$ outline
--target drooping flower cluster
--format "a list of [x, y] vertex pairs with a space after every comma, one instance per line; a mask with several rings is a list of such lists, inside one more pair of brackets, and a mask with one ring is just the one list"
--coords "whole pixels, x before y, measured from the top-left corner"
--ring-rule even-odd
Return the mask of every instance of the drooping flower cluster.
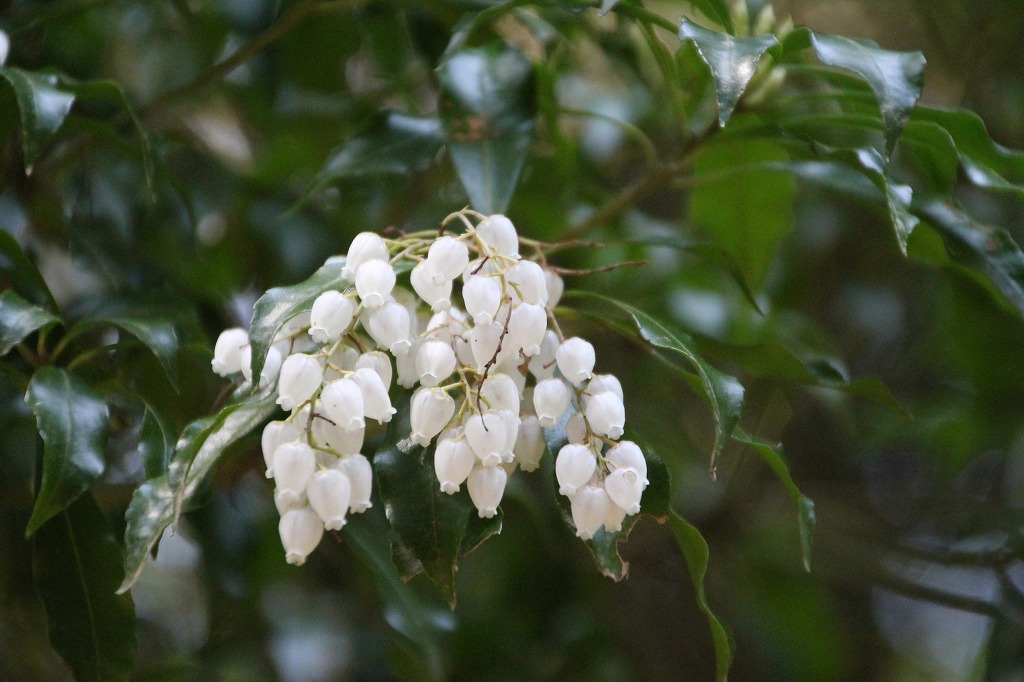
[[[507, 217], [463, 211], [449, 216], [444, 225], [458, 218], [466, 231], [456, 235], [411, 234], [392, 240], [365, 231], [354, 239], [340, 269], [345, 288], [321, 292], [308, 312], [298, 315], [281, 327], [258, 381], [262, 387], [277, 381], [277, 402], [290, 416], [267, 424], [261, 441], [269, 478], [274, 478], [280, 533], [288, 562], [300, 565], [318, 544], [325, 530], [341, 530], [348, 515], [370, 508], [372, 466], [361, 453], [368, 420], [387, 424], [396, 411], [391, 402], [392, 383], [410, 391], [410, 431], [403, 445], [433, 447], [433, 464], [441, 492], [454, 495], [464, 483], [480, 517], [494, 517], [511, 473], [537, 469], [546, 447], [543, 430], [564, 425], [569, 440], [557, 454], [555, 468], [560, 493], [569, 497], [578, 537], [589, 539], [602, 527], [617, 532], [626, 516], [638, 513], [646, 480], [646, 461], [637, 445], [621, 440], [625, 417], [622, 388], [615, 376], [594, 374], [594, 346], [579, 337], [564, 338], [553, 314], [564, 286], [557, 273], [519, 255], [521, 243], [543, 257], [540, 243], [520, 237]], [[245, 329], [228, 329], [219, 336], [211, 366], [222, 377], [239, 371], [251, 383], [251, 348]], [[411, 291], [397, 284], [408, 265]]]

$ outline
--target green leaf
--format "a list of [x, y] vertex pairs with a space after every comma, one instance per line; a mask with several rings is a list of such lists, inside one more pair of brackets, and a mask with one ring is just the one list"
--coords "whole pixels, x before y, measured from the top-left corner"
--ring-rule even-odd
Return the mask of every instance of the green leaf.
[[135, 611], [131, 596], [114, 594], [123, 574], [120, 549], [105, 518], [90, 495], [82, 497], [40, 527], [32, 543], [33, 583], [46, 611], [51, 642], [69, 666], [78, 682], [113, 682], [130, 679], [136, 649]]
[[449, 56], [436, 68], [442, 87], [439, 105], [447, 147], [461, 182], [474, 209], [486, 214], [500, 213], [506, 210], [514, 192], [533, 136], [536, 102], [532, 64], [520, 51], [492, 42], [485, 47], [460, 50]]
[[723, 0], [687, 0], [687, 3], [698, 10], [706, 17], [724, 28], [730, 33], [734, 33], [734, 28], [732, 20], [732, 15], [725, 1]]
[[281, 327], [291, 318], [311, 309], [313, 301], [323, 292], [330, 289], [342, 290], [351, 283], [342, 278], [343, 261], [339, 260], [327, 263], [321, 267], [308, 279], [300, 283], [286, 287], [277, 287], [269, 290], [255, 303], [249, 334], [252, 351], [252, 377], [260, 377], [268, 351]]
[[774, 35], [769, 34], [758, 36], [740, 37], [709, 30], [683, 19], [678, 35], [680, 40], [692, 42], [701, 58], [709, 68], [715, 83], [718, 101], [720, 126], [724, 127], [756, 71], [760, 58], [769, 50], [779, 45]]
[[26, 173], [30, 174], [39, 153], [61, 126], [70, 111], [75, 99], [74, 94], [61, 89], [59, 76], [25, 71], [12, 67], [0, 67], [0, 78], [6, 81], [12, 89], [19, 113], [22, 133], [22, 144]]
[[146, 404], [144, 410], [137, 449], [143, 462], [145, 473], [147, 479], [155, 478], [167, 472], [168, 466], [175, 447], [176, 435], [173, 425], [165, 416], [156, 410], [151, 405]]
[[886, 142], [886, 159], [890, 156], [915, 104], [920, 97], [926, 61], [921, 52], [896, 52], [882, 49], [867, 41], [857, 41], [844, 37], [810, 32], [811, 43], [820, 61], [829, 66], [854, 72], [866, 81], [876, 96], [884, 126]]
[[0, 357], [5, 355], [32, 333], [50, 324], [59, 322], [58, 318], [45, 310], [29, 303], [12, 290], [7, 290], [0, 293]]
[[811, 571], [811, 552], [814, 526], [816, 521], [814, 502], [800, 491], [793, 480], [781, 448], [746, 433], [737, 427], [733, 435], [733, 439], [752, 448], [770, 468], [782, 484], [790, 497], [797, 514], [804, 567], [807, 571]]
[[[471, 514], [476, 515], [475, 508], [464, 490], [452, 495], [441, 492], [433, 467], [433, 447], [424, 448], [410, 442], [409, 397], [405, 394], [395, 404], [397, 411], [389, 424], [387, 437], [372, 459], [379, 495], [384, 505], [389, 523], [404, 546], [421, 565], [424, 571], [441, 591], [453, 609], [456, 603], [455, 575]], [[500, 531], [502, 518], [496, 516], [484, 524], [484, 529], [475, 532], [485, 538]]]
[[41, 481], [36, 500], [25, 534], [29, 537], [45, 522], [70, 504], [89, 488], [90, 484], [104, 472], [109, 413], [107, 404], [81, 379], [63, 369], [52, 366], [43, 366], [35, 372], [30, 382], [26, 396], [27, 405], [35, 415], [39, 432], [44, 442]]
[[11, 234], [0, 228], [0, 287], [6, 288], [10, 287], [16, 290], [29, 301], [35, 304], [48, 309], [52, 312], [57, 312], [58, 307], [41, 275], [35, 265], [25, 254], [22, 248]]
[[673, 511], [669, 515], [668, 526], [685, 559], [696, 594], [698, 607], [708, 617], [716, 659], [716, 682], [726, 682], [732, 661], [734, 645], [730, 634], [708, 605], [704, 584], [709, 562], [709, 550], [706, 542], [697, 528]]
[[253, 431], [277, 410], [274, 392], [253, 399], [238, 395], [216, 415], [198, 420], [189, 425], [178, 440], [167, 474], [146, 481], [133, 495], [126, 513], [125, 547], [125, 578], [118, 591], [124, 593], [137, 581], [149, 553], [159, 540], [164, 531], [190, 503], [206, 478], [219, 464], [228, 448]]

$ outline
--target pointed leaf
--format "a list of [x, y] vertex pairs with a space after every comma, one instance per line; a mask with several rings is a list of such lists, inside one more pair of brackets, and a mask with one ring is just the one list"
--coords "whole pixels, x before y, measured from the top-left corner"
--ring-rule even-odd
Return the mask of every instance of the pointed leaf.
[[138, 445], [137, 449], [144, 465], [145, 474], [147, 479], [154, 478], [166, 473], [175, 446], [176, 436], [173, 425], [167, 417], [156, 410], [150, 405], [146, 403], [141, 425]]
[[20, 118], [25, 169], [30, 174], [40, 151], [47, 144], [63, 123], [75, 100], [74, 94], [60, 89], [58, 76], [25, 71], [12, 67], [0, 67], [0, 78], [8, 83], [14, 95]]
[[492, 42], [487, 47], [459, 50], [443, 61], [437, 69], [442, 88], [439, 106], [447, 147], [473, 208], [485, 214], [500, 213], [506, 210], [514, 192], [533, 136], [536, 107], [532, 64], [520, 51]]
[[758, 63], [765, 52], [779, 45], [774, 35], [769, 34], [757, 36], [740, 37], [706, 29], [684, 19], [680, 27], [678, 36], [680, 40], [692, 42], [701, 58], [710, 69], [716, 88], [719, 110], [719, 125], [724, 128], [756, 70]]
[[34, 332], [50, 324], [59, 322], [58, 318], [45, 310], [29, 303], [12, 290], [7, 290], [0, 293], [0, 357], [4, 356], [19, 343]]
[[130, 679], [136, 649], [135, 612], [131, 596], [114, 594], [123, 576], [120, 549], [105, 518], [90, 495], [82, 497], [40, 527], [33, 541], [33, 582], [46, 610], [51, 642], [72, 670], [77, 682], [115, 682]]
[[80, 378], [56, 366], [43, 366], [35, 372], [30, 382], [26, 396], [27, 405], [35, 415], [38, 428], [44, 444], [41, 482], [26, 532], [29, 537], [45, 522], [78, 498], [105, 470], [105, 450], [108, 431], [109, 410], [107, 404]]
[[11, 234], [0, 228], [0, 288], [13, 288], [29, 301], [52, 312], [58, 312], [58, 307], [41, 275], [35, 265], [25, 254], [22, 248]]

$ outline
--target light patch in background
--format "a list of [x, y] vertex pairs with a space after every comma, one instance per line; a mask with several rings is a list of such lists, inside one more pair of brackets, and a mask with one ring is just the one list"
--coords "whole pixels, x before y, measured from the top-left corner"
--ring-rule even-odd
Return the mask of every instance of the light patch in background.
[[338, 594], [327, 592], [311, 593], [290, 582], [281, 582], [267, 588], [261, 600], [262, 611], [274, 628], [270, 640], [270, 655], [281, 680], [285, 682], [326, 682], [340, 678], [354, 662], [352, 629], [346, 618], [347, 609], [344, 600]]
[[712, 337], [720, 337], [725, 333], [729, 320], [729, 307], [726, 301], [719, 295], [713, 292], [688, 289], [677, 289], [670, 294], [669, 304], [672, 315], [677, 320], [685, 327]]

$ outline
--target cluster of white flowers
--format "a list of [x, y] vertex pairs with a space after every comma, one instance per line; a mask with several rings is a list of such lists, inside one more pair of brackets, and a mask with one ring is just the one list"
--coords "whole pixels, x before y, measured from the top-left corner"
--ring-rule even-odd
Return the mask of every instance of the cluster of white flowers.
[[[558, 452], [555, 466], [560, 493], [569, 497], [578, 537], [589, 539], [602, 527], [619, 531], [626, 516], [638, 513], [648, 467], [638, 446], [628, 441], [616, 442], [623, 433], [625, 415], [621, 385], [613, 375], [594, 375], [594, 346], [579, 337], [564, 339], [552, 313], [565, 286], [557, 273], [519, 255], [521, 242], [542, 255], [541, 244], [520, 237], [507, 217], [463, 211], [448, 217], [460, 219], [466, 231], [456, 236], [418, 233], [391, 240], [366, 231], [355, 237], [343, 262], [342, 276], [348, 287], [319, 294], [310, 311], [292, 319], [281, 328], [259, 379], [261, 386], [277, 382], [277, 403], [291, 415], [267, 425], [261, 441], [269, 478], [275, 479], [275, 501], [281, 516], [279, 529], [288, 562], [300, 565], [318, 544], [325, 530], [341, 530], [348, 514], [370, 508], [372, 466], [361, 453], [367, 420], [388, 423], [396, 411], [389, 396], [393, 378], [402, 389], [414, 389], [410, 404], [411, 431], [399, 448], [434, 445], [433, 464], [441, 492], [455, 494], [464, 482], [481, 518], [494, 516], [513, 470], [534, 471], [546, 448], [543, 429], [556, 427], [567, 414], [568, 443]], [[239, 372], [251, 383], [251, 350], [245, 329], [228, 329], [217, 340], [212, 367], [221, 376]], [[409, 278], [413, 293], [397, 285], [396, 266], [414, 262]], [[453, 302], [453, 287], [459, 282], [462, 307]]]

